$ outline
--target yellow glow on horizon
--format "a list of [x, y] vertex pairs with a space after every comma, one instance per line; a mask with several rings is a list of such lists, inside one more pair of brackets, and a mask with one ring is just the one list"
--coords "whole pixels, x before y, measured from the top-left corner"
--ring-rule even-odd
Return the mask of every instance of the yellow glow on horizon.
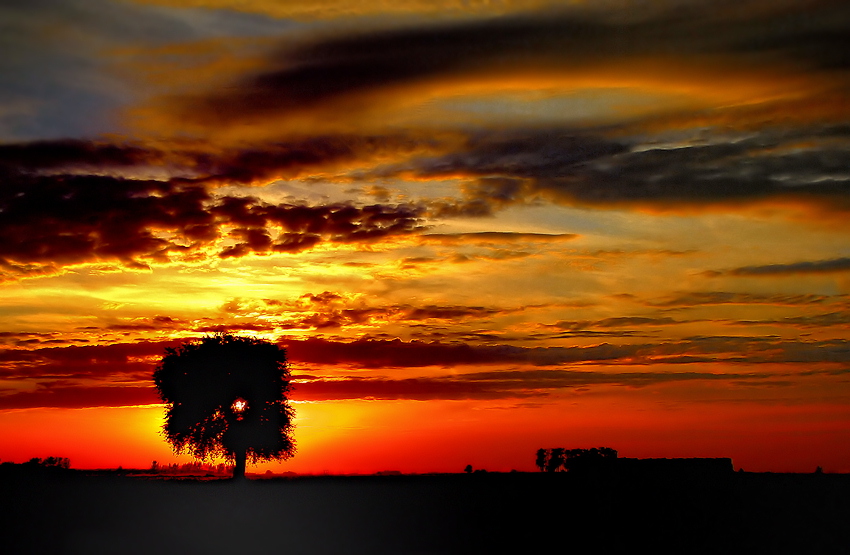
[[[532, 470], [533, 451], [540, 447], [609, 445], [620, 450], [622, 456], [727, 456], [731, 448], [740, 454], [735, 464], [749, 469], [783, 471], [772, 458], [789, 434], [818, 430], [809, 446], [813, 450], [787, 457], [783, 464], [795, 469], [846, 443], [850, 413], [839, 392], [822, 390], [832, 401], [789, 406], [774, 399], [776, 393], [769, 388], [759, 389], [762, 400], [741, 404], [726, 386], [683, 382], [631, 390], [609, 385], [585, 390], [565, 390], [555, 396], [524, 400], [464, 401], [348, 401], [294, 402], [297, 455], [287, 462], [250, 465], [249, 471], [292, 471], [302, 473], [368, 473], [383, 470], [459, 472], [468, 462], [478, 466], [485, 459], [491, 470]], [[33, 409], [0, 411], [0, 442], [3, 461], [22, 462], [32, 457], [61, 456], [70, 458], [72, 468], [148, 468], [153, 459], [162, 464], [192, 461], [188, 456], [175, 457], [159, 431], [164, 413], [161, 405], [131, 407], [78, 409]], [[758, 429], [768, 442], [747, 447], [748, 435]]]

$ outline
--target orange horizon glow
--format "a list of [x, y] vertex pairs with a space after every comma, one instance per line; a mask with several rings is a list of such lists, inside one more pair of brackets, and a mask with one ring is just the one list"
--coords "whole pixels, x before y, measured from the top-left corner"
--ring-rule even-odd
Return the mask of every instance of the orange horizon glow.
[[[292, 459], [282, 462], [261, 462], [247, 465], [249, 473], [346, 474], [370, 474], [389, 470], [411, 473], [461, 472], [467, 464], [490, 471], [535, 471], [534, 454], [538, 448], [610, 446], [625, 458], [731, 457], [735, 468], [753, 472], [811, 472], [819, 465], [827, 472], [850, 472], [850, 466], [830, 465], [828, 461], [850, 456], [845, 423], [850, 416], [850, 409], [843, 405], [723, 407], [722, 419], [705, 420], [709, 406], [671, 408], [660, 412], [649, 403], [623, 402], [623, 395], [612, 391], [612, 397], [597, 399], [566, 412], [554, 405], [517, 408], [498, 403], [483, 407], [468, 401], [445, 401], [440, 403], [355, 401], [295, 403], [298, 451]], [[33, 457], [68, 456], [74, 469], [148, 469], [155, 460], [160, 465], [195, 461], [190, 455], [175, 455], [159, 432], [163, 419], [163, 406], [76, 409], [27, 409], [0, 413], [0, 440], [6, 447], [1, 461], [21, 463]], [[205, 461], [214, 465], [224, 460], [212, 459]], [[797, 448], [789, 453], [789, 443]]]

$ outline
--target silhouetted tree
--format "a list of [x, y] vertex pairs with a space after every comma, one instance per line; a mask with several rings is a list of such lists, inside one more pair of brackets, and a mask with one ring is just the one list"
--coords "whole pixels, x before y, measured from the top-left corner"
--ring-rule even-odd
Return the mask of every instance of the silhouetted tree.
[[609, 468], [618, 457], [618, 452], [614, 449], [606, 447], [600, 447], [598, 448], [565, 450], [564, 455], [563, 466], [565, 470], [569, 471], [594, 469], [599, 470]]
[[161, 398], [166, 404], [166, 421], [163, 427], [164, 434], [178, 454], [186, 450], [202, 460], [212, 456], [221, 456], [235, 463], [233, 478], [244, 478], [247, 460], [286, 460], [295, 453], [295, 445], [291, 435], [294, 412], [288, 402], [287, 395], [290, 389], [288, 364], [285, 350], [277, 345], [263, 340], [233, 336], [229, 334], [216, 334], [191, 343], [184, 344], [175, 349], [169, 347], [154, 373], [154, 381]]
[[564, 459], [564, 448], [554, 448], [550, 451], [546, 466], [547, 472], [555, 472], [563, 465]]
[[543, 473], [546, 469], [546, 465], [549, 453], [549, 449], [539, 448], [536, 454], [535, 464]]
[[464, 468], [464, 472], [468, 474], [473, 472], [473, 468], [471, 464], [469, 464]]
[[615, 463], [619, 453], [614, 449], [606, 447], [585, 449], [567, 449], [563, 448], [537, 449], [535, 463], [541, 472], [556, 472], [560, 470], [567, 471], [578, 469], [597, 468], [610, 468]]
[[36, 457], [32, 458], [24, 464], [25, 464], [31, 467], [56, 468], [66, 469], [66, 470], [70, 468], [70, 459], [63, 457], [56, 457], [50, 456], [43, 459]]

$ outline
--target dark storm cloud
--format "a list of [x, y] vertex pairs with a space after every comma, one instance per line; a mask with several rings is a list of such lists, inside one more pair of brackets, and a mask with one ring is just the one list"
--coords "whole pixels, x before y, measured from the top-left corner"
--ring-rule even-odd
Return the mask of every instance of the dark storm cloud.
[[[551, 129], [514, 129], [482, 132], [471, 134], [457, 151], [442, 156], [413, 160], [416, 174], [429, 177], [467, 173], [485, 178], [476, 185], [484, 193], [495, 196], [497, 201], [510, 201], [522, 191], [522, 178], [551, 178], [569, 175], [584, 163], [624, 152], [628, 149], [627, 145], [605, 138], [579, 134], [575, 130]], [[493, 176], [490, 180], [485, 176]]]
[[[0, 266], [12, 275], [34, 275], [55, 270], [57, 266], [97, 261], [119, 261], [138, 268], [150, 262], [166, 262], [174, 255], [192, 252], [221, 238], [221, 226], [229, 226], [236, 244], [219, 252], [220, 257], [242, 256], [250, 253], [299, 252], [324, 241], [340, 243], [364, 242], [422, 230], [419, 207], [392, 205], [355, 206], [343, 204], [313, 206], [290, 204], [269, 204], [252, 197], [214, 197], [202, 181], [221, 177], [210, 173], [195, 179], [177, 178], [167, 181], [122, 178], [98, 173], [105, 168], [123, 166], [140, 167], [165, 161], [183, 164], [186, 171], [204, 169], [228, 171], [238, 154], [231, 154], [214, 164], [205, 160], [205, 155], [190, 151], [166, 154], [140, 147], [73, 141], [57, 141], [0, 146], [0, 237]], [[338, 152], [321, 151], [308, 162], [300, 156], [275, 158], [275, 147], [270, 147], [265, 167], [258, 163], [251, 172], [269, 172], [274, 159], [279, 163], [276, 169], [336, 156]]]
[[[557, 200], [597, 206], [616, 205], [654, 206], [660, 208], [720, 205], [774, 200], [814, 204], [840, 211], [850, 210], [850, 181], [844, 177], [829, 178], [828, 174], [834, 170], [822, 162], [830, 156], [817, 156], [817, 161], [797, 160], [782, 165], [776, 160], [785, 156], [762, 152], [763, 144], [733, 144], [685, 146], [634, 151], [600, 159], [557, 177], [536, 178], [530, 181], [529, 190], [551, 196]], [[850, 153], [843, 151], [839, 157], [850, 164]]]
[[471, 135], [464, 145], [445, 155], [418, 158], [379, 170], [379, 174], [411, 174], [425, 178], [465, 177], [469, 180], [462, 199], [454, 203], [437, 202], [430, 209], [437, 216], [486, 216], [506, 206], [542, 197], [556, 202], [599, 207], [631, 206], [676, 209], [759, 202], [768, 200], [816, 205], [827, 211], [850, 212], [850, 179], [845, 171], [850, 164], [850, 150], [836, 146], [799, 148], [795, 145], [811, 134], [843, 143], [850, 143], [850, 130], [841, 126], [782, 134], [766, 131], [718, 144], [692, 144], [685, 142], [671, 146], [644, 144], [637, 138], [615, 140], [566, 129], [512, 129]]
[[501, 59], [516, 65], [517, 60], [536, 58], [568, 42], [583, 50], [581, 37], [611, 36], [611, 30], [590, 21], [549, 21], [515, 19], [423, 28], [381, 31], [343, 37], [281, 50], [266, 63], [277, 67], [247, 78], [231, 87], [223, 94], [187, 99], [182, 110], [184, 115], [206, 121], [225, 122], [264, 115], [301, 110], [353, 94], [368, 92], [437, 76], [464, 73]]
[[840, 2], [826, 2], [816, 6], [784, 7], [759, 13], [758, 24], [736, 14], [734, 8], [706, 3], [683, 5], [655, 17], [618, 19], [612, 14], [573, 11], [538, 15], [518, 15], [475, 21], [354, 33], [293, 46], [288, 43], [266, 61], [268, 68], [229, 86], [226, 92], [183, 100], [180, 115], [215, 124], [303, 110], [345, 98], [417, 82], [462, 75], [471, 76], [530, 67], [549, 67], [567, 71], [642, 58], [689, 59], [690, 65], [715, 62], [721, 57], [726, 64], [739, 68], [761, 68], [765, 65], [793, 66], [798, 70], [844, 70], [850, 65], [846, 53], [850, 48], [845, 26], [850, 19], [850, 10]]
[[748, 277], [771, 276], [784, 276], [804, 274], [819, 274], [850, 271], [850, 258], [837, 258], [828, 260], [806, 261], [784, 264], [773, 264], [741, 267], [728, 270], [706, 272], [710, 276], [717, 276], [724, 275]]
[[143, 171], [162, 166], [184, 178], [175, 181], [198, 184], [246, 183], [283, 177], [294, 178], [306, 171], [318, 168], [325, 169], [339, 163], [368, 160], [388, 152], [402, 154], [427, 145], [436, 146], [438, 141], [423, 137], [418, 138], [399, 134], [377, 135], [336, 134], [332, 135], [290, 137], [285, 140], [269, 141], [259, 144], [245, 144], [217, 150], [206, 144], [179, 140], [165, 149], [142, 144], [115, 144], [103, 141], [69, 139], [0, 144], [0, 177], [13, 176], [22, 174], [71, 173], [84, 175], [88, 173], [102, 173], [106, 169], [135, 167]]
[[154, 235], [153, 230], [181, 231], [188, 240], [208, 234], [214, 222], [203, 206], [211, 197], [198, 187], [179, 188], [163, 182], [132, 180], [103, 176], [70, 176], [19, 176], [6, 179], [0, 195], [0, 234], [5, 239], [0, 246], [0, 261], [5, 265], [39, 263], [71, 264], [99, 260], [118, 260], [130, 263], [137, 257], [161, 261], [168, 258], [169, 253], [183, 250], [188, 247]]
[[123, 167], [163, 162], [165, 154], [158, 150], [131, 145], [120, 145], [91, 141], [66, 139], [64, 140], [41, 141], [22, 143], [0, 144], [0, 172], [12, 174], [27, 171], [51, 170], [55, 168], [72, 168], [77, 166], [101, 168], [106, 167]]
[[294, 137], [279, 141], [271, 141], [261, 144], [227, 149], [214, 155], [188, 153], [197, 171], [208, 181], [221, 181], [227, 183], [250, 183], [257, 180], [284, 177], [293, 178], [313, 168], [329, 169], [336, 164], [359, 161], [368, 163], [369, 159], [387, 153], [400, 155], [429, 144], [436, 145], [438, 141], [423, 137], [419, 138], [402, 135], [368, 135], [340, 134], [308, 137]]
[[[209, 209], [212, 213], [221, 216], [223, 221], [243, 225], [230, 233], [237, 240], [237, 244], [221, 252], [219, 256], [223, 258], [245, 255], [249, 253], [288, 252], [297, 252], [308, 249], [323, 241], [342, 243], [368, 242], [396, 235], [403, 235], [424, 230], [419, 217], [420, 209], [412, 206], [389, 206], [373, 205], [358, 207], [346, 204], [334, 204], [317, 206], [295, 205], [269, 205], [248, 197], [229, 197], [221, 200], [218, 205]], [[274, 242], [269, 231], [276, 229], [282, 232]]]

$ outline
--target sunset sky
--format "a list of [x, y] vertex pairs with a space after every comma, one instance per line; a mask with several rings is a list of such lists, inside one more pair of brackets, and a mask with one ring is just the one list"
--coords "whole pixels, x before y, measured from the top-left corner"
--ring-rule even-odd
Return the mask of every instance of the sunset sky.
[[67, 456], [74, 468], [140, 467], [177, 461], [159, 432], [164, 412], [150, 378], [166, 347], [221, 330], [276, 341], [287, 348], [293, 378], [297, 455], [288, 461], [248, 469], [300, 472], [460, 472], [467, 464], [490, 470], [533, 470], [536, 448], [609, 446], [630, 457], [728, 457], [747, 471], [850, 471], [850, 6], [847, 2], [774, 0], [491, 0], [29, 0], [0, 6], [0, 461]]

